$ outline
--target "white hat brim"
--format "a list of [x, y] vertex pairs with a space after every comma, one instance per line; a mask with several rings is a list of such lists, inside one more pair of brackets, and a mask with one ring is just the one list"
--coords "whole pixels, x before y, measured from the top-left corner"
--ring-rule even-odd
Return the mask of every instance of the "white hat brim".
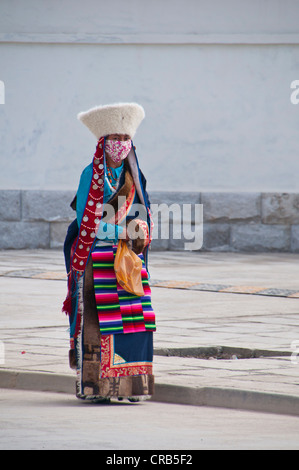
[[86, 111], [78, 114], [78, 119], [99, 139], [104, 136], [111, 134], [126, 134], [133, 138], [141, 122], [145, 118], [145, 113], [143, 107], [136, 103], [118, 103], [110, 105], [97, 106]]

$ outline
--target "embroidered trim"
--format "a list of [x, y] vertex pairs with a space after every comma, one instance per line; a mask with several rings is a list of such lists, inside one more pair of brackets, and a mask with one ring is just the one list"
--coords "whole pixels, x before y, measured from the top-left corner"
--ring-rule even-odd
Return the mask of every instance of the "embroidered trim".
[[135, 362], [119, 364], [115, 363], [114, 360], [115, 353], [114, 352], [114, 335], [109, 335], [107, 336], [101, 336], [101, 367], [100, 378], [113, 377], [127, 376], [140, 375], [151, 375], [153, 370], [152, 362]]

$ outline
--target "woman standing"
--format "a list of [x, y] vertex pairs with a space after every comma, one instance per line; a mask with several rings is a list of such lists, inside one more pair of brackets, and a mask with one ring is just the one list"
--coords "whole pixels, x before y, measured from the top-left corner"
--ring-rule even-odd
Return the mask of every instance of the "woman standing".
[[[76, 196], [71, 205], [76, 211], [77, 217], [69, 227], [64, 246], [65, 259], [68, 276], [68, 293], [63, 309], [69, 315], [70, 323], [70, 366], [77, 370], [76, 393], [77, 398], [109, 402], [111, 397], [123, 398], [127, 397], [130, 401], [138, 401], [139, 397], [150, 397], [154, 390], [154, 378], [152, 370], [153, 352], [153, 333], [155, 329], [155, 316], [151, 304], [151, 293], [148, 281], [147, 256], [151, 238], [152, 224], [149, 199], [146, 190], [146, 181], [139, 167], [136, 153], [131, 141], [144, 116], [144, 109], [136, 103], [121, 103], [112, 105], [95, 107], [78, 115], [78, 119], [85, 124], [98, 140], [92, 163], [83, 170]], [[125, 291], [117, 281], [114, 265], [119, 240], [127, 241], [142, 261], [142, 269], [141, 273], [144, 295], [138, 296]]]

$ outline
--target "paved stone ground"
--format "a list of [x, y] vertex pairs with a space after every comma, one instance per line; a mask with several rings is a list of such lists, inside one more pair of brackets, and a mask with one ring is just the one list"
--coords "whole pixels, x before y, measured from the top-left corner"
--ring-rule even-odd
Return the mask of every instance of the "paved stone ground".
[[177, 455], [190, 455], [190, 463], [194, 466], [202, 462], [202, 454], [195, 451], [206, 450], [299, 450], [298, 436], [299, 426], [299, 417], [249, 411], [153, 402], [129, 403], [124, 401], [105, 405], [93, 405], [77, 400], [72, 395], [45, 392], [13, 390], [0, 390], [0, 407], [1, 415], [0, 438], [0, 450], [101, 450], [97, 454], [97, 462], [104, 465], [114, 455], [120, 457], [124, 451], [130, 451], [126, 455], [142, 456], [138, 468], [144, 469], [150, 466], [150, 459], [153, 454], [152, 466], [157, 462], [157, 454], [168, 455], [172, 452]]
[[[299, 255], [275, 253], [258, 254], [165, 252], [151, 252], [150, 267], [153, 303], [157, 316], [157, 332], [155, 336], [155, 351], [156, 401], [218, 406], [299, 415], [299, 356], [296, 351], [299, 347], [299, 275]], [[66, 283], [62, 251], [51, 250], [0, 251], [0, 284], [1, 288], [0, 307], [1, 344], [6, 356], [0, 365], [0, 387], [28, 388], [43, 389], [45, 377], [51, 377], [51, 390], [64, 388], [60, 379], [67, 378], [72, 387], [75, 373], [68, 368], [68, 320], [60, 311], [66, 292]]]

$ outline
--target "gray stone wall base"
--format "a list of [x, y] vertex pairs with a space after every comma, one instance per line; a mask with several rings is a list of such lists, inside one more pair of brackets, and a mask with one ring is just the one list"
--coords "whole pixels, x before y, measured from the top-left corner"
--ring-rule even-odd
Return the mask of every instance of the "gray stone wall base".
[[[186, 243], [191, 243], [183, 229], [183, 223], [188, 225], [190, 233], [202, 231], [202, 245], [195, 250], [210, 251], [262, 252], [288, 252], [299, 253], [299, 194], [291, 193], [243, 193], [179, 192], [153, 191], [149, 193], [155, 225], [154, 237], [151, 248], [154, 251], [165, 250], [180, 251], [186, 249]], [[8, 190], [0, 190], [0, 249], [51, 248], [62, 249], [68, 225], [74, 220], [76, 213], [69, 207], [76, 191]], [[202, 219], [200, 225], [194, 213], [194, 205], [201, 205]], [[185, 210], [185, 206], [191, 206], [190, 211]], [[169, 233], [166, 237], [161, 238], [161, 234]]]
[[26, 222], [22, 221], [20, 222], [0, 221], [0, 249], [14, 249], [37, 248], [50, 248], [50, 227], [48, 222]]
[[254, 251], [258, 252], [269, 251], [282, 251], [280, 252], [290, 251], [291, 246], [290, 241], [290, 228], [285, 226], [256, 224], [256, 225], [245, 225], [231, 227], [231, 246], [236, 251]]

